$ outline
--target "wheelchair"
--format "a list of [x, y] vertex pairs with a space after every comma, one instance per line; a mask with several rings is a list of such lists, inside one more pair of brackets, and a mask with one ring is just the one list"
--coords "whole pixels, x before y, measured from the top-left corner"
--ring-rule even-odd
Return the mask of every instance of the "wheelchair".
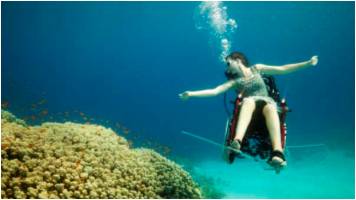
[[[266, 103], [262, 100], [256, 102], [256, 108], [252, 116], [251, 121], [246, 131], [246, 133], [241, 145], [241, 152], [255, 158], [259, 157], [260, 159], [265, 160], [269, 158], [272, 152], [272, 146], [266, 124], [264, 115], [262, 114], [262, 110]], [[288, 107], [285, 99], [281, 99], [274, 80], [273, 76], [262, 76], [265, 82], [268, 90], [269, 95], [274, 99], [277, 104], [278, 108], [278, 112], [280, 123], [281, 141], [283, 150], [285, 149], [286, 145], [287, 128], [286, 119], [287, 113], [292, 111]], [[224, 143], [225, 147], [230, 147], [233, 140], [235, 136], [236, 128], [239, 117], [239, 113], [242, 103], [243, 99], [243, 95], [240, 93], [237, 97], [233, 103], [234, 107], [232, 115], [228, 119], [226, 125]], [[233, 151], [231, 148], [224, 148], [223, 156], [225, 161], [230, 164], [234, 163], [235, 158], [241, 156]]]

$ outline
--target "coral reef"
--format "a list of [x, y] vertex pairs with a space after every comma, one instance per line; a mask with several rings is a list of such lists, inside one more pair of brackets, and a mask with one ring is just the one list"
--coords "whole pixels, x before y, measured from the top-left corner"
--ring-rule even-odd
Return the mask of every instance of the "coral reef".
[[5, 110], [1, 110], [1, 119], [4, 121], [9, 122], [13, 122], [19, 124], [23, 126], [27, 126], [26, 122], [23, 120], [16, 118], [15, 115], [14, 115], [11, 113]]
[[176, 164], [151, 150], [140, 148], [131, 150], [125, 138], [119, 136], [110, 129], [95, 125], [87, 125], [71, 123], [44, 123], [40, 126], [28, 126], [9, 113], [2, 111], [2, 127], [1, 150], [2, 161], [1, 166], [2, 173], [1, 182], [1, 198], [8, 198], [202, 198], [200, 190], [189, 174]]
[[221, 182], [216, 179], [208, 176], [207, 176], [204, 174], [200, 174], [196, 172], [192, 174], [191, 174], [194, 179], [195, 180], [199, 183], [201, 190], [202, 193], [204, 198], [213, 199], [221, 199], [225, 198], [226, 194], [217, 187], [219, 185], [226, 185], [226, 183], [220, 184], [218, 183]]
[[225, 186], [229, 184], [228, 183], [209, 175], [205, 172], [200, 171], [196, 166], [199, 165], [197, 162], [201, 162], [196, 160], [195, 161], [181, 157], [176, 157], [175, 156], [174, 161], [180, 164], [185, 171], [189, 172], [189, 173], [198, 184], [199, 184], [202, 195], [204, 199], [221, 199], [226, 198], [226, 194], [221, 190], [221, 186]]

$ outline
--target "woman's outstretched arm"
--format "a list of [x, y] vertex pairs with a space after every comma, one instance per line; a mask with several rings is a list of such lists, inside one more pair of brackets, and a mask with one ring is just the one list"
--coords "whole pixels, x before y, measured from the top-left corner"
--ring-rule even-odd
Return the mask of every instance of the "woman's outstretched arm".
[[180, 94], [179, 93], [179, 97], [183, 100], [186, 100], [190, 98], [191, 97], [209, 97], [216, 96], [226, 91], [234, 86], [236, 82], [234, 80], [230, 80], [216, 87], [217, 88], [203, 90], [195, 91], [186, 91]]
[[285, 74], [289, 73], [308, 67], [317, 65], [318, 61], [318, 56], [313, 56], [310, 60], [303, 62], [292, 64], [288, 64], [281, 66], [272, 66], [261, 64], [257, 64], [255, 65], [256, 69], [263, 73], [272, 75]]

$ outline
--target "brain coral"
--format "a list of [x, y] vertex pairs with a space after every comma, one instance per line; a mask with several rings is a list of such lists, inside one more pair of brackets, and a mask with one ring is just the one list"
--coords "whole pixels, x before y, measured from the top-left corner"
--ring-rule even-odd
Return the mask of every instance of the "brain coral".
[[1, 198], [202, 198], [200, 190], [189, 174], [176, 164], [153, 151], [148, 149], [131, 149], [125, 139], [109, 129], [96, 125], [86, 125], [71, 123], [44, 123], [40, 126], [26, 126], [24, 122], [16, 119], [9, 113], [3, 110], [1, 123], [2, 127], [1, 150], [2, 161], [1, 166], [2, 173], [1, 180]]

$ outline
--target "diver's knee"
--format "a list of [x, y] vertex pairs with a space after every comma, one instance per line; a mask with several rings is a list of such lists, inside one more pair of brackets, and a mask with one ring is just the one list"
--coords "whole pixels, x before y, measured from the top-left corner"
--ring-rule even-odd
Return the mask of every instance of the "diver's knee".
[[254, 100], [250, 98], [245, 98], [242, 103], [243, 106], [246, 106], [252, 109], [255, 109], [256, 105]]
[[272, 104], [269, 103], [265, 105], [263, 109], [263, 113], [264, 115], [271, 114], [277, 112], [277, 111], [276, 107]]

